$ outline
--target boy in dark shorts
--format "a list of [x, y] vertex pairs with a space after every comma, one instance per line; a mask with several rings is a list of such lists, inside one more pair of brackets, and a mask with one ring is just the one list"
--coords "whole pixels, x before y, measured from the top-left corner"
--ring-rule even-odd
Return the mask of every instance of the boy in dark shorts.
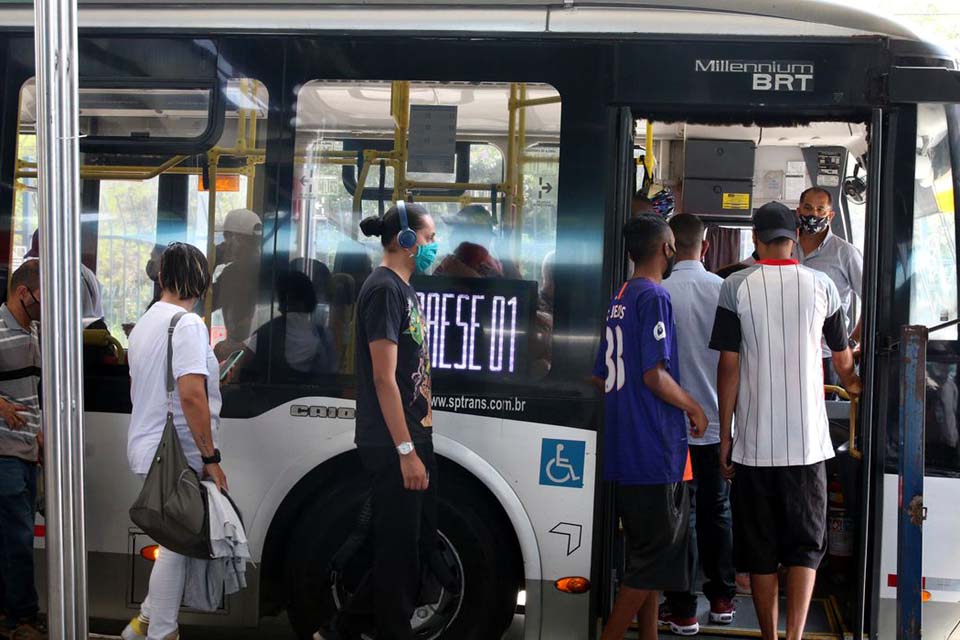
[[687, 549], [689, 538], [689, 500], [685, 483], [687, 472], [687, 414], [694, 434], [702, 437], [708, 423], [703, 408], [679, 386], [677, 345], [670, 296], [659, 284], [671, 271], [677, 258], [672, 230], [661, 217], [643, 214], [627, 222], [623, 230], [629, 255], [636, 266], [632, 277], [620, 288], [610, 305], [594, 372], [596, 384], [605, 390], [604, 479], [615, 482], [617, 511], [626, 535], [627, 567], [615, 605], [600, 640], [621, 640], [636, 615], [640, 640], [656, 639], [659, 590], [687, 590], [691, 577]]

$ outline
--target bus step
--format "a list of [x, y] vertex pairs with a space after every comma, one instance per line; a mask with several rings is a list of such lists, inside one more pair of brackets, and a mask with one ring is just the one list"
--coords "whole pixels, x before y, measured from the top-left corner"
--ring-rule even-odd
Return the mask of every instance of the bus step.
[[[698, 618], [700, 623], [700, 631], [696, 638], [707, 640], [714, 638], [726, 640], [730, 638], [760, 638], [760, 632], [753, 604], [749, 596], [736, 596], [737, 612], [734, 622], [729, 625], [718, 625], [709, 621], [709, 605], [701, 593], [699, 600]], [[834, 604], [827, 598], [814, 598], [811, 603], [804, 635], [804, 640], [842, 640], [843, 634]], [[780, 606], [780, 637], [784, 636], [786, 613], [786, 599], [781, 597]], [[681, 637], [670, 633], [669, 626], [660, 626], [660, 638], [664, 639]], [[637, 638], [635, 631], [628, 638]]]

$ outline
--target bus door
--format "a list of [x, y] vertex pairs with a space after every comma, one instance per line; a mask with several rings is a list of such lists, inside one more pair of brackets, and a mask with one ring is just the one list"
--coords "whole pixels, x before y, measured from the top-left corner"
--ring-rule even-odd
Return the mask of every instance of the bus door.
[[[958, 228], [956, 221], [960, 180], [960, 70], [893, 67], [886, 80], [889, 107], [875, 114], [871, 135], [880, 142], [880, 153], [872, 153], [870, 175], [870, 208], [880, 214], [868, 217], [864, 272], [867, 289], [865, 324], [864, 373], [872, 382], [864, 401], [861, 447], [864, 451], [865, 492], [859, 573], [864, 601], [853, 631], [875, 637], [920, 637], [920, 624], [926, 637], [949, 637], [960, 618], [960, 549], [955, 543], [960, 517], [955, 505], [960, 486], [960, 351], [957, 326]], [[925, 369], [913, 374], [901, 364], [906, 348], [898, 339], [902, 325], [922, 325], [929, 328]], [[917, 415], [922, 417], [923, 429], [905, 429], [900, 418], [901, 384], [923, 385], [917, 394]]]

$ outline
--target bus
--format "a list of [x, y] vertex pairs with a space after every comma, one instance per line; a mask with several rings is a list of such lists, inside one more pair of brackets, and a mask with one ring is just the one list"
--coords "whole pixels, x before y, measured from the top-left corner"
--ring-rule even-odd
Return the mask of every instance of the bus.
[[[770, 199], [795, 206], [801, 190], [815, 184], [832, 192], [838, 213], [832, 231], [860, 247], [865, 259], [863, 294], [850, 322], [862, 317], [865, 393], [853, 423], [847, 402], [829, 403], [837, 457], [831, 466], [831, 548], [808, 624], [810, 638], [891, 637], [896, 624], [898, 476], [899, 330], [904, 324], [938, 326], [957, 318], [957, 204], [960, 170], [960, 73], [956, 54], [887, 19], [824, 2], [515, 0], [499, 2], [329, 2], [105, 3], [79, 1], [81, 211], [82, 260], [100, 279], [105, 328], [84, 331], [85, 485], [90, 615], [99, 620], [128, 620], [146, 594], [153, 544], [127, 517], [140, 485], [126, 465], [126, 436], [130, 407], [125, 335], [156, 295], [150, 267], [158, 248], [174, 240], [197, 244], [221, 272], [202, 310], [219, 357], [245, 354], [224, 381], [220, 447], [254, 554], [247, 587], [212, 613], [184, 610], [183, 623], [255, 628], [261, 618], [285, 612], [297, 637], [309, 638], [349, 595], [353, 569], [342, 553], [356, 529], [365, 491], [354, 445], [353, 323], [357, 290], [377, 261], [378, 246], [358, 234], [357, 222], [403, 198], [424, 204], [435, 216], [442, 245], [436, 271], [416, 282], [429, 325], [443, 561], [459, 588], [428, 590], [411, 621], [419, 638], [497, 639], [521, 611], [523, 638], [593, 638], [618, 584], [622, 555], [609, 487], [601, 482], [602, 402], [589, 382], [607, 300], [627, 272], [620, 227], [628, 217], [639, 166], [680, 194], [681, 209], [707, 219], [717, 255], [732, 263], [749, 254], [750, 212]], [[950, 500], [960, 486], [957, 384], [958, 338], [955, 324], [931, 333], [927, 357], [923, 628], [930, 637], [946, 637], [960, 620], [960, 554], [953, 542], [960, 523]], [[0, 249], [10, 273], [20, 262], [36, 225], [36, 102], [32, 5], [13, 1], [0, 6], [0, 53], [5, 69], [0, 140]], [[263, 221], [257, 242], [238, 252], [221, 231], [228, 211], [243, 208]], [[704, 631], [756, 638], [751, 605], [743, 599], [734, 626]], [[292, 294], [308, 311], [290, 311]]]

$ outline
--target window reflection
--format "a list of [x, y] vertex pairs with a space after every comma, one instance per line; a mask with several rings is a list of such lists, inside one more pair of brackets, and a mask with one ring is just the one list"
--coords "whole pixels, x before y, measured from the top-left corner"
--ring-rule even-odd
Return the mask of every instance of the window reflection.
[[[386, 211], [400, 197], [425, 205], [438, 224], [439, 257], [429, 276], [417, 280], [431, 332], [434, 372], [473, 375], [499, 374], [544, 376], [551, 369], [553, 297], [552, 277], [558, 191], [560, 106], [558, 93], [548, 86], [528, 83], [411, 82], [313, 82], [304, 84], [298, 95], [295, 179], [290, 254], [300, 260], [314, 259], [330, 268], [329, 302], [325, 322], [339, 374], [353, 371], [353, 326], [356, 295], [382, 253], [378, 240], [357, 237], [359, 219]], [[420, 130], [403, 114], [435, 105], [448, 124]], [[414, 158], [416, 148], [437, 152]]]

